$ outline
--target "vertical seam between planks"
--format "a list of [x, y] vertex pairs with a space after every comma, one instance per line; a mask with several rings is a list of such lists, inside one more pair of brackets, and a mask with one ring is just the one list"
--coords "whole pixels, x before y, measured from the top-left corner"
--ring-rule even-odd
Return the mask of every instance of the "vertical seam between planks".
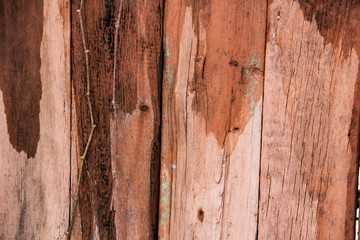
[[73, 119], [72, 112], [73, 111], [72, 104], [73, 104], [72, 97], [73, 97], [72, 90], [73, 83], [72, 79], [73, 79], [72, 67], [73, 57], [71, 49], [72, 49], [73, 29], [72, 7], [71, 1], [72, 0], [68, 0], [69, 4], [69, 19], [70, 23], [69, 24], [70, 31], [69, 46], [69, 54], [70, 52], [69, 61], [69, 92], [70, 92], [69, 96], [70, 100], [69, 104], [70, 118], [70, 126], [69, 130], [70, 132], [69, 136], [70, 142], [69, 156], [70, 154], [69, 163], [70, 167], [69, 176], [69, 210], [68, 225], [70, 225], [71, 221], [71, 216], [72, 200], [71, 196], [72, 184], [72, 165], [73, 167], [72, 160], [73, 162], [72, 153], [73, 149], [72, 134], [72, 123]]
[[[159, 230], [168, 228], [168, 232], [164, 236], [168, 238], [170, 234], [171, 204], [171, 191], [170, 189], [169, 202], [169, 214], [167, 223], [168, 227], [164, 227], [160, 226], [161, 224], [160, 220], [162, 213], [162, 198], [161, 200], [163, 188], [162, 185], [162, 167], [163, 155], [162, 151], [163, 145], [163, 141], [167, 141], [163, 139], [164, 130], [163, 129], [164, 124], [163, 117], [164, 117], [163, 112], [164, 108], [163, 105], [164, 101], [169, 99], [163, 99], [164, 96], [163, 91], [166, 86], [164, 86], [165, 82], [165, 76], [164, 72], [166, 71], [165, 61], [166, 55], [165, 57], [164, 45], [166, 41], [165, 39], [165, 16], [166, 0], [159, 0], [159, 3], [162, 3], [161, 16], [161, 42], [160, 53], [159, 86], [159, 101], [160, 107], [159, 112], [160, 126], [159, 124], [160, 130], [159, 132], [160, 136], [159, 146], [160, 151], [159, 166], [159, 193], [158, 191], [159, 197], [157, 221], [158, 226], [157, 233], [157, 239], [163, 239], [159, 237], [162, 237]], [[169, 185], [171, 189], [172, 179], [173, 178], [171, 168], [170, 167]], [[171, 119], [171, 116], [168, 117]]]
[[164, 72], [165, 61], [164, 52], [164, 27], [165, 23], [164, 19], [165, 13], [165, 0], [159, 0], [159, 4], [161, 8], [160, 11], [161, 16], [160, 17], [160, 48], [159, 65], [158, 88], [159, 113], [159, 133], [158, 137], [159, 141], [159, 150], [158, 167], [159, 165], [157, 180], [158, 184], [157, 188], [158, 200], [158, 206], [156, 214], [155, 213], [156, 219], [155, 223], [156, 227], [154, 234], [155, 239], [159, 239], [160, 210], [160, 206], [161, 180], [161, 160], [162, 138], [162, 125], [163, 125], [162, 121], [163, 113], [162, 114], [163, 108], [163, 101], [162, 97]]
[[267, 45], [268, 27], [269, 7], [269, 0], [266, 0], [266, 8], [265, 27], [265, 31], [264, 35], [265, 39], [264, 44], [264, 55], [263, 82], [262, 99], [261, 122], [261, 126], [260, 147], [260, 154], [259, 167], [259, 171], [258, 198], [258, 203], [257, 222], [255, 239], [258, 240], [259, 236], [259, 232], [260, 226], [259, 227], [260, 209], [260, 199], [261, 179], [261, 172], [262, 152], [263, 131], [264, 106], [265, 92], [265, 82], [266, 62], [266, 55]]

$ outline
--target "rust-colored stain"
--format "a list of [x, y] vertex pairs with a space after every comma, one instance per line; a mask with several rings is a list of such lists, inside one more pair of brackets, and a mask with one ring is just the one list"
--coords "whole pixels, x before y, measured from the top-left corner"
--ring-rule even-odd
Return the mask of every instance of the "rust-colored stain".
[[[360, 32], [359, 28], [360, 22], [360, 2], [355, 0], [347, 0], [343, 1], [333, 0], [299, 0], [300, 7], [304, 15], [305, 20], [310, 21], [315, 20], [320, 33], [324, 38], [324, 44], [331, 44], [334, 49], [341, 48], [342, 59], [346, 59], [351, 54], [351, 50], [355, 49], [359, 57], [360, 55]], [[345, 236], [346, 239], [354, 238], [355, 221], [354, 220], [356, 208], [356, 200], [358, 167], [359, 147], [358, 149], [359, 137], [360, 102], [358, 100], [360, 96], [360, 65], [358, 71], [358, 75], [354, 91], [354, 104], [352, 114], [352, 118], [348, 136], [350, 145], [353, 155], [351, 165], [349, 169], [348, 178], [347, 204], [346, 209]], [[318, 225], [318, 237], [321, 238], [323, 234], [328, 234], [321, 223], [326, 222], [323, 212], [327, 207], [326, 202], [335, 197], [326, 195], [326, 190], [322, 189], [317, 215]]]
[[9, 140], [13, 147], [19, 152], [24, 151], [28, 158], [34, 157], [36, 153], [40, 136], [40, 124], [39, 120], [40, 106], [40, 101], [42, 94], [42, 88], [40, 74], [41, 61], [40, 56], [40, 47], [42, 39], [43, 25], [43, 0], [36, 0], [32, 1], [22, 0], [16, 1], [0, 1], [0, 43], [1, 47], [0, 58], [0, 88], [3, 95]]

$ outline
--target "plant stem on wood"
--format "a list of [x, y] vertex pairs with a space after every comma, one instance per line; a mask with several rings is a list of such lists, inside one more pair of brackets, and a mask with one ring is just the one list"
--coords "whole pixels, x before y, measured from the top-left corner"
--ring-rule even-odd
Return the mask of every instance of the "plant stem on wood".
[[84, 0], [81, 0], [80, 7], [77, 11], [79, 15], [81, 32], [86, 64], [86, 79], [87, 89], [86, 93], [88, 104], [89, 112], [91, 123], [91, 129], [86, 145], [85, 149], [81, 157], [81, 163], [78, 177], [78, 181], [76, 190], [76, 194], [73, 206], [72, 207], [71, 215], [70, 224], [66, 233], [68, 240], [71, 239], [72, 230], [73, 228], [76, 216], [78, 201], [79, 201], [80, 189], [81, 182], [83, 169], [85, 164], [86, 158], [93, 135], [96, 126], [94, 123], [92, 108], [90, 97], [90, 80], [89, 57], [89, 51], [87, 47], [84, 30], [84, 26], [83, 22], [82, 13]]

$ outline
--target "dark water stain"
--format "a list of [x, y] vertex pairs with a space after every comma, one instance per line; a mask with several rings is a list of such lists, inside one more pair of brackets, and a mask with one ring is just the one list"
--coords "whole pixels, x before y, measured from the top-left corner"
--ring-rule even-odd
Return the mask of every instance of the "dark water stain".
[[0, 44], [1, 48], [0, 55], [0, 90], [2, 90], [9, 137], [10, 142], [18, 152], [24, 151], [28, 158], [35, 156], [40, 136], [40, 124], [39, 120], [40, 106], [40, 101], [42, 93], [40, 74], [41, 61], [40, 56], [40, 47], [42, 38], [43, 24], [43, 0], [35, 0], [31, 1], [23, 0], [15, 1], [0, 1]]
[[315, 20], [320, 33], [324, 38], [325, 44], [332, 43], [334, 48], [340, 47], [344, 57], [348, 57], [352, 48], [355, 48], [359, 56], [360, 54], [360, 39], [359, 41], [360, 32], [358, 28], [360, 21], [360, 2], [356, 0], [346, 0], [342, 1], [336, 0], [298, 0], [305, 19], [310, 22]]

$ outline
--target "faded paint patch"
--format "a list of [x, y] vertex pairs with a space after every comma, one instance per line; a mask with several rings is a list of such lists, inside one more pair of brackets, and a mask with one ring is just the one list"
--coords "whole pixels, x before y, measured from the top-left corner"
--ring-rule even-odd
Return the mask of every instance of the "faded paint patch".
[[162, 181], [160, 189], [161, 189], [161, 196], [162, 196], [160, 200], [161, 207], [161, 211], [160, 213], [161, 215], [160, 220], [161, 218], [160, 225], [162, 226], [167, 225], [170, 217], [170, 185], [164, 177], [162, 180]]

